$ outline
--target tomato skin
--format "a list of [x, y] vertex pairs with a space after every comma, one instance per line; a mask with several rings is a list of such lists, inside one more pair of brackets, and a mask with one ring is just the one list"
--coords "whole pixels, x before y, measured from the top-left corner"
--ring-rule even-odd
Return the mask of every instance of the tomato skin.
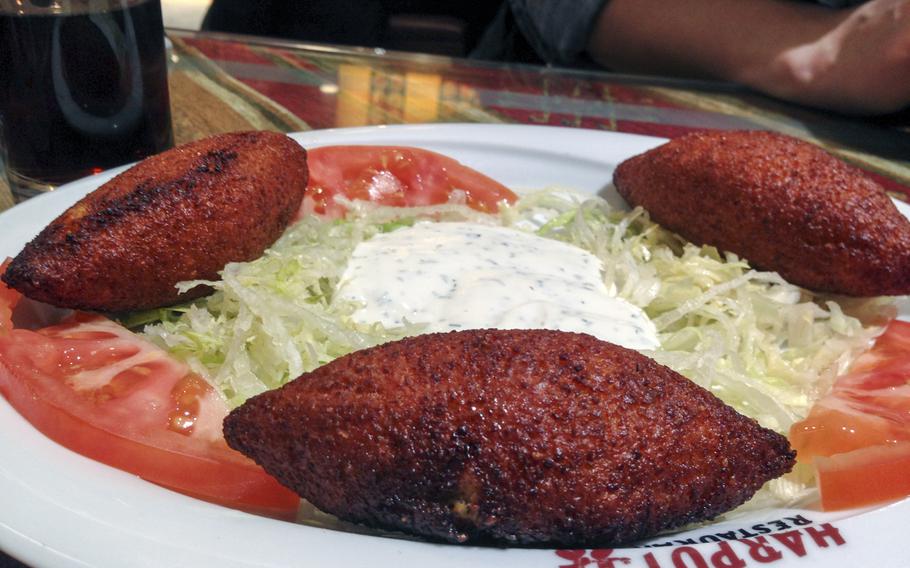
[[[30, 423], [49, 438], [78, 453], [182, 493], [227, 506], [289, 520], [295, 517], [299, 498], [247, 458], [227, 446], [220, 431], [220, 419], [228, 413], [227, 406], [207, 383], [161, 350], [104, 317], [78, 313], [61, 324], [34, 330], [14, 328], [10, 316], [15, 305], [30, 302], [0, 283], [0, 393]], [[114, 374], [104, 381], [104, 373]]]
[[334, 201], [334, 196], [339, 193], [352, 200], [367, 200], [382, 205], [404, 207], [447, 203], [454, 189], [464, 191], [467, 205], [480, 211], [496, 212], [501, 201], [513, 202], [518, 197], [502, 184], [446, 156], [420, 148], [385, 146], [327, 146], [308, 150], [309, 181], [302, 208], [303, 212], [338, 217], [344, 215], [345, 209]]
[[827, 511], [849, 509], [902, 498], [910, 494], [910, 442], [903, 442], [891, 445], [877, 445], [827, 457], [819, 456], [814, 461], [820, 491], [822, 508]]

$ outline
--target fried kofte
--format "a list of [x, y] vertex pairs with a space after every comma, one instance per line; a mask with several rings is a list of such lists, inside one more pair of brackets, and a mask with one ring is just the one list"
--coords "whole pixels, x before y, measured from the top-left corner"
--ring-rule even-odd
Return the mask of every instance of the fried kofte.
[[54, 220], [15, 257], [2, 277], [3, 281], [32, 299], [67, 308], [117, 312], [158, 307], [204, 295], [209, 289], [200, 286], [180, 296], [175, 286], [180, 281], [218, 278], [217, 274], [228, 262], [254, 260], [281, 235], [300, 205], [307, 183], [306, 151], [284, 134], [269, 132], [240, 132], [220, 135], [190, 143], [146, 159], [98, 188]]
[[697, 244], [706, 244], [738, 254], [760, 269], [775, 271], [790, 282], [815, 291], [855, 296], [902, 295], [910, 293], [910, 223], [897, 209], [881, 186], [859, 171], [809, 143], [773, 132], [701, 132], [683, 136], [620, 164], [613, 177], [617, 189], [628, 202], [646, 209], [654, 221]]
[[744, 502], [767, 481], [791, 470], [795, 456], [786, 439], [738, 413], [686, 378], [636, 352], [580, 334], [541, 330], [480, 330], [418, 336], [346, 355], [278, 389], [256, 396], [228, 415], [224, 424], [226, 440], [317, 507], [346, 520], [448, 541], [577, 546], [634, 541], [661, 530], [711, 518]]

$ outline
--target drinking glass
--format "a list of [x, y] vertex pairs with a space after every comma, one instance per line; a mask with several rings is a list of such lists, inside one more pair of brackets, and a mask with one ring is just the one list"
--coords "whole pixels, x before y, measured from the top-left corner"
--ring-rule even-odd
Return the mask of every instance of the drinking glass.
[[5, 156], [6, 173], [14, 198], [20, 201], [77, 178], [140, 159], [163, 150], [173, 145], [160, 0], [0, 0], [0, 150]]

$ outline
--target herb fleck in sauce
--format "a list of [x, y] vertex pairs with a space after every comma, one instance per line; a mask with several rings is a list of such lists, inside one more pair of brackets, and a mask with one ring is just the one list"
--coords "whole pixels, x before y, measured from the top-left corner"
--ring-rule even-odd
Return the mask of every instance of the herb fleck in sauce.
[[342, 278], [338, 296], [364, 304], [354, 315], [356, 321], [366, 323], [379, 322], [388, 327], [417, 323], [427, 324], [426, 332], [489, 328], [514, 329], [547, 328], [591, 334], [603, 340], [636, 349], [652, 349], [658, 346], [655, 327], [641, 309], [611, 294], [603, 282], [601, 261], [593, 255], [572, 245], [501, 227], [452, 222], [448, 223], [421, 223], [379, 235], [357, 246]]

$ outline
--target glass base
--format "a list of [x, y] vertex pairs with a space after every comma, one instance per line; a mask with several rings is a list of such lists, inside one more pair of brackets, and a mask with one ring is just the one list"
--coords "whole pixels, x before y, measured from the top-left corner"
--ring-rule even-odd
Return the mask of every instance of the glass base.
[[15, 202], [19, 203], [38, 195], [52, 191], [56, 189], [57, 185], [25, 176], [14, 171], [8, 169], [6, 173], [12, 195]]

